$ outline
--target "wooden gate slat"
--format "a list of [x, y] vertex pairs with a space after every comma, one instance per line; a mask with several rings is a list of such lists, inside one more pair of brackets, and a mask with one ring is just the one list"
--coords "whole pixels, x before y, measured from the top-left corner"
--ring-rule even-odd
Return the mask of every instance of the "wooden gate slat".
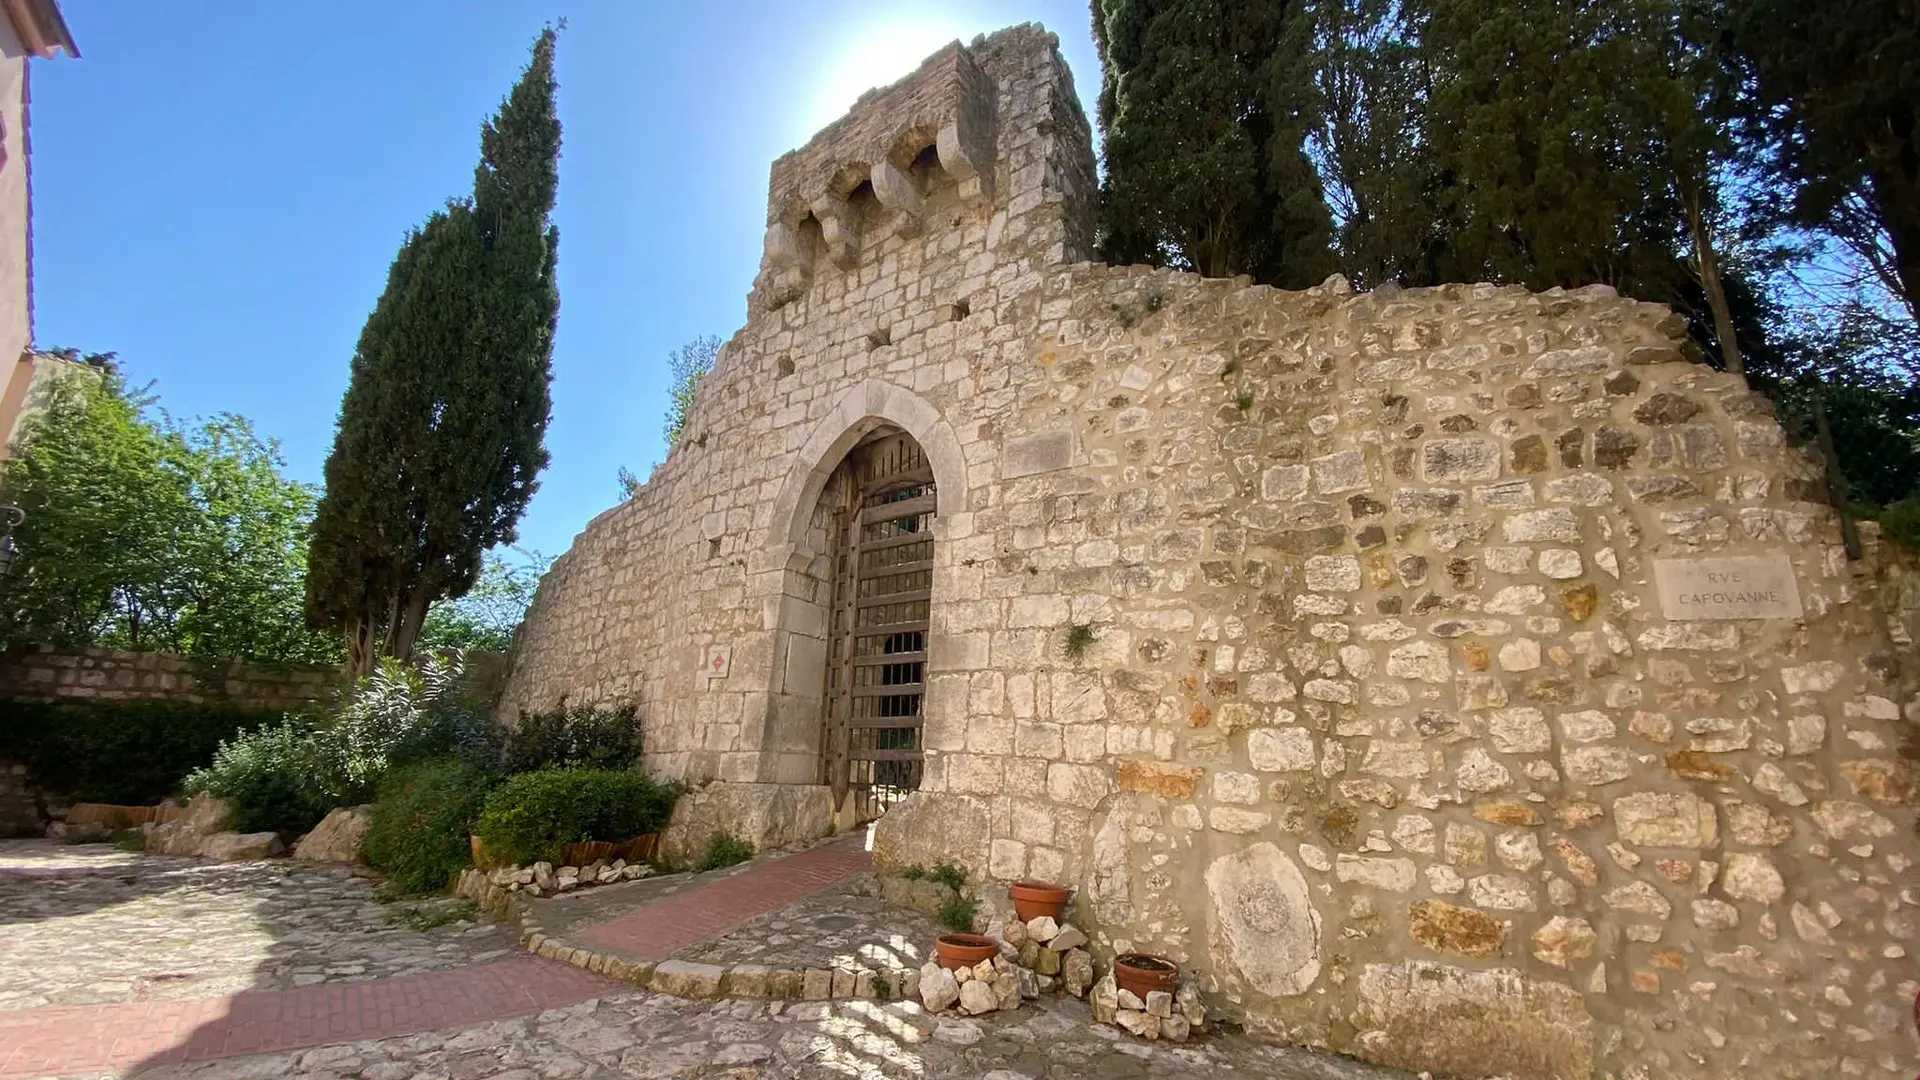
[[[839, 504], [833, 625], [828, 723], [835, 729], [827, 742], [845, 751], [826, 760], [836, 797], [845, 790], [856, 796], [855, 818], [867, 821], [918, 786], [923, 755], [919, 745], [924, 716], [932, 540], [931, 525], [937, 506], [931, 469], [921, 448], [902, 432], [857, 446], [842, 467], [847, 497]], [[860, 685], [865, 679], [908, 678], [913, 681]]]

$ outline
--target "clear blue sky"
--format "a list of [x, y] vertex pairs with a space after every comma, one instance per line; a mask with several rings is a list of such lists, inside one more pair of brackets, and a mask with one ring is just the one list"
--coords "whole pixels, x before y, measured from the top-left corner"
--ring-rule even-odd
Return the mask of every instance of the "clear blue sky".
[[535, 4], [497, 0], [133, 3], [116, 0], [61, 0], [84, 58], [34, 62], [32, 111], [37, 344], [116, 352], [134, 384], [155, 380], [162, 405], [179, 417], [236, 411], [281, 440], [292, 476], [318, 482], [357, 336], [405, 230], [471, 184], [480, 124], [514, 81], [542, 24], [565, 16], [557, 62], [565, 137], [558, 204], [562, 309], [555, 355], [549, 467], [521, 528], [521, 544], [558, 555], [590, 517], [614, 503], [619, 465], [644, 475], [663, 456], [664, 354], [696, 335], [737, 330], [760, 253], [768, 164], [849, 106], [863, 88], [897, 79], [943, 43], [1027, 20], [1058, 32], [1088, 109], [1098, 84], [1085, 0], [957, 0], [941, 3], [816, 1], [665, 4], [642, 0]]

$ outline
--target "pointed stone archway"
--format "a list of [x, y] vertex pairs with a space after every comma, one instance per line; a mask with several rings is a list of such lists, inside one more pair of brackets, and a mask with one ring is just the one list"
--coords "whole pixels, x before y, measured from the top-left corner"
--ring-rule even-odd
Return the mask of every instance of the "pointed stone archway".
[[967, 470], [959, 442], [936, 408], [907, 389], [870, 379], [844, 395], [798, 450], [767, 524], [768, 626], [773, 632], [773, 675], [763, 745], [768, 782], [828, 785], [842, 828], [869, 820], [919, 785], [926, 680], [935, 656], [930, 634], [946, 520], [966, 506]]

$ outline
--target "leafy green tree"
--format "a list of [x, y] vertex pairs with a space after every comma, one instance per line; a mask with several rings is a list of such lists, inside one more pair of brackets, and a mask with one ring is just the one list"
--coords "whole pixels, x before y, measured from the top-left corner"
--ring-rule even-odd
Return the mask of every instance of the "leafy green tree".
[[316, 515], [306, 601], [309, 623], [344, 635], [351, 670], [364, 676], [381, 656], [409, 658], [433, 602], [464, 596], [480, 577], [483, 552], [515, 538], [515, 528], [548, 458], [542, 442], [549, 415], [550, 359], [559, 303], [556, 275], [558, 232], [549, 222], [556, 195], [561, 129], [554, 107], [554, 30], [548, 28], [535, 42], [530, 63], [493, 118], [484, 125], [472, 196], [450, 203], [408, 236], [390, 270], [386, 289], [362, 331], [326, 472], [326, 491]]
[[552, 564], [553, 558], [515, 548], [521, 559], [510, 563], [495, 552], [487, 555], [481, 575], [472, 590], [460, 598], [438, 601], [430, 610], [419, 637], [419, 647], [435, 651], [452, 649], [503, 652], [510, 647], [513, 635], [532, 602], [540, 580]]
[[1104, 70], [1097, 114], [1104, 137], [1105, 176], [1101, 190], [1101, 251], [1111, 261], [1170, 265], [1212, 276], [1250, 275], [1262, 282], [1298, 288], [1318, 281], [1331, 271], [1330, 218], [1314, 168], [1303, 150], [1306, 119], [1297, 105], [1298, 73], [1277, 71], [1290, 5], [1281, 2], [1249, 3], [1244, 0], [1094, 0], [1092, 27]]
[[146, 418], [156, 399], [149, 390], [129, 388], [117, 368], [104, 361], [54, 379], [43, 408], [31, 416], [0, 478], [0, 501], [18, 504], [26, 516], [13, 535], [18, 552], [10, 573], [0, 580], [0, 636], [9, 644], [90, 645], [175, 652], [205, 659], [243, 658], [280, 662], [326, 662], [338, 656], [332, 639], [303, 630], [299, 617], [306, 535], [315, 497], [307, 487], [284, 478], [277, 444], [260, 439], [245, 418], [227, 414], [188, 428]]
[[[669, 402], [663, 433], [670, 450], [685, 432], [700, 380], [714, 368], [722, 342], [718, 336], [707, 335], [696, 338], [668, 354]], [[622, 488], [629, 487], [623, 478]]]

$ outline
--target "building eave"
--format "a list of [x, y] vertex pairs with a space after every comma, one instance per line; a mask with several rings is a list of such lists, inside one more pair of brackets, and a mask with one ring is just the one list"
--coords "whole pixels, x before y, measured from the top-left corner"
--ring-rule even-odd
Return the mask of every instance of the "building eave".
[[70, 57], [78, 58], [80, 53], [56, 0], [0, 0], [0, 4], [25, 48], [33, 56], [50, 58], [63, 51]]

